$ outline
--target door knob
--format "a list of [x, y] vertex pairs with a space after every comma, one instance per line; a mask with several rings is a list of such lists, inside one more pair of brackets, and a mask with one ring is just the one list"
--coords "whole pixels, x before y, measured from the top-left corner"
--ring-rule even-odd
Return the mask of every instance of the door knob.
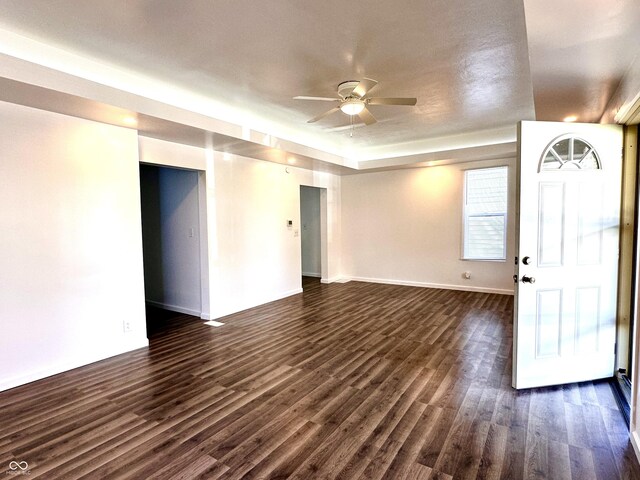
[[535, 278], [530, 276], [524, 275], [523, 276], [521, 280], [524, 283], [531, 283], [531, 284], [535, 283]]
[[526, 256], [522, 258], [522, 263], [525, 265], [529, 265], [531, 262], [531, 258], [528, 256]]

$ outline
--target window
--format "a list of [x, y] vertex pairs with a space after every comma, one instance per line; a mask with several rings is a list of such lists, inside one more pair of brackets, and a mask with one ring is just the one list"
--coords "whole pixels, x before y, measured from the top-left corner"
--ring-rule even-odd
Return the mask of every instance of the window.
[[487, 168], [470, 170], [465, 171], [464, 194], [464, 226], [463, 259], [474, 260], [506, 260], [506, 225], [507, 203], [507, 179], [508, 167]]
[[594, 148], [586, 141], [570, 134], [559, 137], [549, 144], [542, 155], [540, 167], [538, 171], [547, 170], [597, 170], [601, 169], [600, 160], [598, 155]]

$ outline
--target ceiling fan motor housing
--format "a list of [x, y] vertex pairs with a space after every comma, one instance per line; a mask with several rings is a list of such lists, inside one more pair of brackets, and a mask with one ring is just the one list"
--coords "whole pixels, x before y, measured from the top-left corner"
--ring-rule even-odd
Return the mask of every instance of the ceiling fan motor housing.
[[343, 98], [347, 98], [352, 93], [355, 88], [360, 82], [358, 81], [347, 81], [340, 83], [338, 86], [338, 94]]

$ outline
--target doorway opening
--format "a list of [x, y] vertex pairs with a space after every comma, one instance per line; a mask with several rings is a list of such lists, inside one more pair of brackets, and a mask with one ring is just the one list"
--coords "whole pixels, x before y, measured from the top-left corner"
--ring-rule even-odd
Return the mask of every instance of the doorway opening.
[[203, 172], [160, 166], [140, 164], [140, 177], [145, 298], [147, 310], [147, 336], [151, 337], [154, 333], [203, 315], [203, 292], [209, 287], [203, 284], [208, 279], [203, 273], [203, 247], [206, 243], [206, 217], [204, 213], [204, 197], [201, 193]]
[[301, 266], [302, 286], [303, 290], [318, 284], [327, 278], [327, 192], [326, 188], [313, 187], [300, 185], [300, 217], [301, 239]]

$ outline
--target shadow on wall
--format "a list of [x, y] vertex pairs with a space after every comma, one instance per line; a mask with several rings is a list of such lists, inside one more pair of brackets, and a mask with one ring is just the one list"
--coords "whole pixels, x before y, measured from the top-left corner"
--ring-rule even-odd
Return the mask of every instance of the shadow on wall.
[[[160, 167], [140, 164], [141, 205], [142, 230], [145, 288], [145, 299], [163, 302], [165, 298], [154, 298], [157, 292], [164, 292], [164, 278], [162, 254], [161, 216], [160, 201]], [[153, 282], [148, 281], [153, 278]]]

